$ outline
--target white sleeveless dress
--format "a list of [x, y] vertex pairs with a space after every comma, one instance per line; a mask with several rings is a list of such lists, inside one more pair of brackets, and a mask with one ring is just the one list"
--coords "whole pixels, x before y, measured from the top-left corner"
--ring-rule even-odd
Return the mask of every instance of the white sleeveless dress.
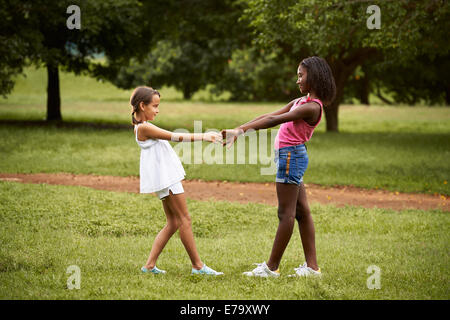
[[[140, 193], [152, 193], [156, 192], [162, 199], [160, 191], [168, 194], [168, 189], [183, 180], [185, 176], [185, 172], [180, 160], [168, 141], [159, 139], [148, 139], [144, 141], [138, 141], [138, 133], [139, 125], [136, 125], [136, 143], [141, 147], [140, 162]], [[175, 193], [183, 193], [181, 192], [172, 192]]]

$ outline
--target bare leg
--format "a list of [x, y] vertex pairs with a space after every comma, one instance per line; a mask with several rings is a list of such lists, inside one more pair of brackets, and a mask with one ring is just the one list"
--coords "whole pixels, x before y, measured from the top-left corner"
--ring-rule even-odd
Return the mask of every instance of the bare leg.
[[296, 215], [295, 217], [298, 222], [300, 233], [302, 243], [307, 266], [317, 271], [318, 269], [317, 261], [316, 257], [315, 238], [315, 230], [313, 220], [311, 215], [309, 206], [307, 200], [305, 187], [302, 183], [299, 188], [298, 195], [296, 210]]
[[273, 271], [278, 269], [282, 256], [292, 235], [295, 222], [296, 208], [298, 193], [298, 185], [292, 184], [276, 183], [276, 187], [278, 200], [278, 213], [279, 223], [272, 249], [267, 265], [269, 269]]
[[171, 192], [170, 195], [164, 200], [172, 213], [177, 217], [180, 223], [179, 226], [179, 230], [180, 238], [190, 258], [193, 268], [197, 269], [201, 269], [203, 267], [203, 263], [200, 258], [197, 250], [193, 234], [191, 223], [191, 218], [188, 211], [185, 197], [185, 193], [173, 195]]
[[179, 229], [180, 223], [177, 216], [171, 211], [169, 207], [166, 203], [166, 200], [163, 200], [162, 202], [167, 221], [166, 225], [162, 229], [155, 238], [145, 267], [150, 270], [154, 267], [159, 256], [165, 246], [174, 233]]

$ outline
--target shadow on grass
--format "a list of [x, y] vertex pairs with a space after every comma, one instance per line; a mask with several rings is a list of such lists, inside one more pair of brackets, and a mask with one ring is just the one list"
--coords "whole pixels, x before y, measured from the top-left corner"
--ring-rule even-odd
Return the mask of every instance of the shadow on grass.
[[57, 121], [35, 120], [0, 120], [0, 125], [4, 126], [25, 127], [57, 128], [80, 129], [116, 129], [129, 130], [133, 127], [132, 124], [111, 123], [105, 122], [89, 122]]
[[[332, 144], [328, 147], [334, 148], [337, 145], [360, 148], [372, 146], [375, 147], [387, 146], [398, 150], [408, 148], [436, 149], [437, 148], [446, 151], [450, 151], [450, 133], [410, 132], [316, 132], [312, 140], [306, 144], [313, 146], [319, 144], [324, 148], [328, 142]], [[71, 121], [22, 120], [9, 119], [0, 119], [0, 126], [23, 127], [27, 127], [68, 129], [119, 130], [129, 130], [133, 127], [131, 123], [103, 122]], [[180, 128], [165, 124], [164, 129], [172, 131]]]

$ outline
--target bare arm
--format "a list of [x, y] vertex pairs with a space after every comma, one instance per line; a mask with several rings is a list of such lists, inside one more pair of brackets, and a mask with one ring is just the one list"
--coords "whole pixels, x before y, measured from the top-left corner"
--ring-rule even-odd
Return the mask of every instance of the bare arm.
[[159, 139], [172, 141], [177, 142], [184, 142], [201, 141], [220, 142], [222, 139], [219, 133], [212, 132], [204, 133], [176, 133], [162, 129], [154, 125], [149, 123], [144, 124], [139, 126], [138, 135], [138, 140], [143, 141], [149, 139]]
[[305, 119], [313, 117], [317, 112], [317, 104], [313, 103], [307, 103], [299, 107], [294, 110], [287, 112], [279, 114], [269, 114], [264, 117], [255, 120], [240, 126], [238, 128], [230, 130], [222, 130], [222, 137], [227, 140], [224, 143], [230, 146], [232, 145], [239, 135], [243, 134], [247, 131], [251, 129], [256, 130], [264, 129], [273, 127], [283, 123], [300, 119]]
[[317, 110], [317, 105], [314, 103], [307, 103], [299, 107], [294, 110], [280, 114], [270, 114], [265, 117], [247, 124], [242, 125], [237, 128], [245, 132], [250, 129], [256, 130], [270, 128], [286, 122], [313, 117]]
[[[282, 108], [278, 110], [271, 113], [266, 114], [259, 116], [256, 118], [240, 126], [240, 127], [242, 126], [249, 125], [257, 121], [265, 118], [271, 116], [279, 115], [290, 111], [291, 108], [297, 99], [295, 99], [290, 102]], [[238, 126], [236, 129], [239, 128]]]

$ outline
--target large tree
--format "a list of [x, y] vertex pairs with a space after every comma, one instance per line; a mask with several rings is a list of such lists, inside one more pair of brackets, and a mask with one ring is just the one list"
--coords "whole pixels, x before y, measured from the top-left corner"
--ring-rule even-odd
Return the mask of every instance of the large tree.
[[[59, 82], [59, 72], [60, 68], [77, 73], [85, 72], [97, 77], [111, 78], [118, 70], [121, 65], [127, 64], [130, 58], [144, 53], [148, 47], [154, 29], [150, 27], [151, 17], [147, 15], [150, 3], [142, 3], [136, 0], [64, 0], [60, 1], [36, 0], [23, 0], [21, 1], [2, 1], [0, 13], [3, 19], [0, 23], [2, 51], [14, 50], [6, 55], [9, 59], [0, 63], [3, 88], [1, 93], [8, 93], [13, 85], [13, 74], [20, 72], [24, 64], [31, 63], [46, 67], [48, 76], [47, 89], [47, 120], [61, 120], [61, 104]], [[70, 27], [76, 22], [76, 11], [68, 10], [70, 5], [77, 5], [79, 9], [80, 29], [67, 27], [68, 18]], [[99, 55], [104, 57], [103, 62], [96, 59]]]
[[[279, 48], [294, 61], [298, 62], [307, 55], [318, 55], [324, 57], [329, 63], [335, 78], [337, 89], [336, 99], [325, 109], [327, 131], [338, 131], [338, 109], [343, 97], [345, 85], [358, 66], [363, 66], [368, 60], [411, 61], [416, 57], [425, 55], [431, 59], [437, 55], [442, 56], [448, 55], [449, 49], [447, 34], [450, 28], [449, 5], [447, 1], [440, 0], [416, 1], [401, 0], [395, 1], [370, 1], [314, 0], [250, 0], [244, 16], [255, 32], [256, 44], [264, 48]], [[368, 10], [369, 5], [377, 5], [379, 9], [380, 27], [372, 29], [372, 22], [377, 22], [376, 11]]]
[[187, 0], [170, 2], [164, 6], [164, 19], [157, 27], [167, 36], [161, 37], [157, 34], [145, 59], [133, 59], [129, 66], [122, 68], [117, 78], [112, 81], [117, 85], [124, 88], [130, 88], [140, 84], [145, 84], [160, 87], [164, 85], [173, 86], [182, 92], [185, 99], [189, 99], [198, 90], [203, 88], [207, 85], [223, 81], [223, 75], [233, 51], [250, 40], [250, 34], [248, 28], [238, 21], [243, 12], [243, 6], [239, 1], [227, 0]]

